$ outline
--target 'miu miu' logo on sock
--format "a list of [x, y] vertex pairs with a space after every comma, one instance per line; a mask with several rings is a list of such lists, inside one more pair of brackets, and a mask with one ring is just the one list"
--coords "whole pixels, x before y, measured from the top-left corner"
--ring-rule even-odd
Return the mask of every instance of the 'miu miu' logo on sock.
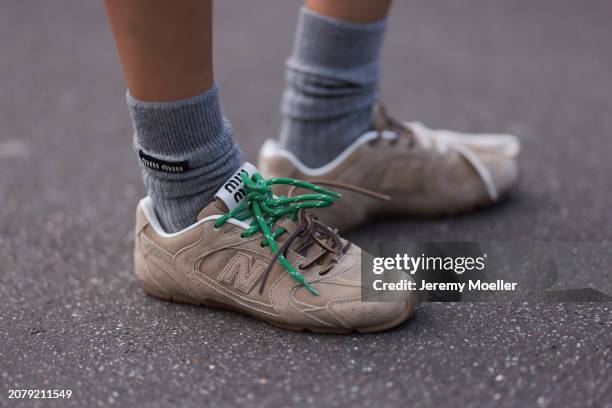
[[242, 168], [239, 173], [235, 174], [232, 178], [227, 181], [223, 188], [231, 195], [232, 195], [236, 203], [240, 203], [246, 193], [243, 187], [243, 181], [241, 177], [241, 173], [248, 177], [249, 175], [247, 171]]
[[182, 173], [191, 169], [187, 161], [167, 161], [156, 158], [152, 156], [148, 155], [141, 150], [138, 151], [138, 152], [141, 163], [146, 167], [150, 169], [170, 173]]

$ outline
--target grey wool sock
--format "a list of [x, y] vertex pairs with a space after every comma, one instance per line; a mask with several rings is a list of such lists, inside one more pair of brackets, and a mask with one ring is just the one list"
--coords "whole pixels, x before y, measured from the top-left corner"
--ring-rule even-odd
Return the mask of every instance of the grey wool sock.
[[279, 140], [282, 146], [291, 151], [308, 166], [317, 167], [326, 164], [339, 154], [364, 132], [370, 129], [372, 108], [378, 97], [379, 71], [379, 58], [386, 28], [386, 20], [370, 23], [352, 23], [320, 15], [302, 7], [296, 31], [293, 52], [286, 64], [286, 87], [282, 101], [281, 110], [283, 117]]
[[170, 102], [145, 102], [137, 100], [128, 93], [127, 100], [135, 133], [134, 144], [139, 156], [146, 190], [153, 201], [156, 212], [162, 225], [167, 232], [176, 232], [194, 223], [200, 210], [212, 201], [215, 193], [221, 186], [239, 167], [241, 160], [241, 153], [233, 139], [233, 130], [228, 120], [223, 115], [220, 107], [217, 84], [213, 84], [208, 90], [194, 97]]

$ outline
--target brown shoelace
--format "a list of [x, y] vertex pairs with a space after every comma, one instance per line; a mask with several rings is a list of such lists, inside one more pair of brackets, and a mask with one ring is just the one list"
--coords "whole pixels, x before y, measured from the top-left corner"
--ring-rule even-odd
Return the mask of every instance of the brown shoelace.
[[[381, 102], [377, 102], [374, 107], [373, 122], [374, 129], [377, 133], [377, 138], [371, 142], [376, 143], [382, 139], [382, 135], [385, 130], [393, 131], [407, 139], [410, 148], [414, 147], [417, 143], [417, 139], [413, 132], [402, 122], [388, 115], [385, 107]], [[390, 143], [395, 144], [397, 139], [392, 139]]]
[[[321, 276], [327, 274], [337, 263], [340, 257], [348, 251], [352, 243], [348, 241], [343, 245], [337, 229], [328, 227], [322, 223], [312, 214], [307, 213], [304, 209], [300, 209], [297, 214], [297, 227], [289, 236], [272, 259], [264, 273], [260, 286], [259, 293], [262, 294], [269, 275], [281, 254], [286, 258], [289, 248], [299, 237], [304, 239], [293, 250], [300, 255], [305, 256], [313, 245], [317, 245], [321, 250], [318, 254], [298, 266], [300, 270], [308, 269], [331, 254], [331, 260], [318, 272]], [[308, 182], [325, 186], [335, 187], [361, 194], [384, 201], [391, 199], [386, 195], [357, 186], [341, 182], [325, 180], [309, 180]], [[293, 186], [287, 191], [290, 198], [297, 187]]]

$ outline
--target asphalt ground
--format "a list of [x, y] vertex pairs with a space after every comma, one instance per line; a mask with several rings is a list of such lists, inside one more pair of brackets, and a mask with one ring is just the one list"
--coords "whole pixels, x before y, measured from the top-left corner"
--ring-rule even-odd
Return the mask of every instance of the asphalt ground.
[[[538, 300], [492, 303], [425, 303], [412, 321], [384, 334], [337, 336], [287, 332], [234, 313], [158, 301], [144, 295], [132, 274], [132, 229], [135, 204], [144, 193], [134, 152], [120, 69], [100, 1], [3, 0], [0, 5], [0, 406], [9, 406], [289, 406], [515, 406], [562, 407], [612, 406], [612, 303], [548, 303]], [[602, 0], [467, 0], [460, 2], [436, 0], [395, 2], [383, 58], [382, 95], [392, 114], [431, 125], [469, 131], [500, 131], [517, 133], [523, 142], [521, 186], [511, 200], [493, 208], [450, 220], [382, 220], [350, 235], [356, 242], [437, 240], [587, 243], [601, 244], [611, 239], [612, 109], [612, 3]], [[225, 113], [231, 119], [247, 159], [254, 162], [259, 144], [277, 133], [284, 60], [290, 51], [298, 1], [244, 2], [225, 0], [216, 2], [215, 65]], [[8, 400], [8, 389], [72, 389], [72, 398], [62, 401]], [[586, 266], [576, 272], [587, 280], [591, 273]], [[591, 272], [606, 277], [608, 270]]]

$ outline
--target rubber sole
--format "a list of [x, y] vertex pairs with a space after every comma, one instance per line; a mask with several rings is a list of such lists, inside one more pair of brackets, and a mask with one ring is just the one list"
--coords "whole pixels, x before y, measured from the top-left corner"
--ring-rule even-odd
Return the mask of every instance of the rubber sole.
[[335, 220], [327, 219], [323, 216], [318, 216], [321, 222], [335, 225], [341, 233], [345, 233], [352, 232], [371, 222], [378, 221], [401, 220], [435, 220], [471, 214], [486, 208], [491, 208], [503, 204], [511, 194], [511, 190], [501, 194], [497, 201], [483, 200], [461, 208], [449, 210], [430, 210], [426, 209], [420, 210], [411, 210], [410, 212], [402, 211], [374, 211], [366, 215], [363, 220], [349, 225], [342, 225]]
[[187, 297], [165, 294], [143, 285], [143, 290], [149, 295], [157, 299], [167, 301], [208, 307], [212, 308], [232, 311], [264, 322], [273, 326], [288, 330], [299, 332], [309, 331], [314, 333], [323, 334], [336, 334], [369, 333], [385, 331], [393, 328], [410, 319], [416, 312], [418, 304], [418, 300], [416, 296], [412, 296], [406, 304], [405, 312], [396, 319], [392, 321], [383, 324], [353, 329], [329, 327], [313, 327], [288, 325], [274, 321], [262, 319], [232, 305], [209, 299], [200, 299], [196, 300]]

